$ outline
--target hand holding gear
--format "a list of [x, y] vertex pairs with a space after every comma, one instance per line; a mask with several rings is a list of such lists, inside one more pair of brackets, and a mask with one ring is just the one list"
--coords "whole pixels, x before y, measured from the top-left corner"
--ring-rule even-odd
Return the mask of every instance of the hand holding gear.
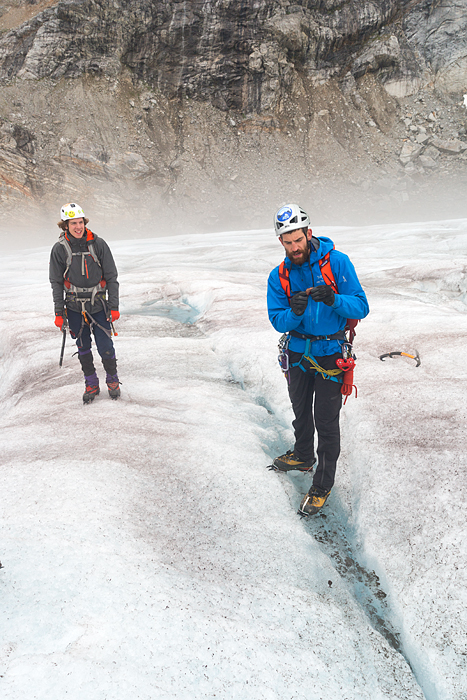
[[306, 291], [301, 291], [292, 296], [290, 300], [290, 305], [292, 310], [295, 315], [300, 316], [304, 313], [307, 306], [308, 300], [308, 296]]
[[333, 290], [330, 285], [321, 285], [313, 287], [309, 288], [309, 293], [314, 302], [322, 302], [328, 306], [332, 306], [335, 300], [335, 295]]
[[56, 315], [55, 317], [55, 321], [54, 322], [57, 327], [61, 331], [63, 327], [64, 321], [64, 317], [60, 315]]

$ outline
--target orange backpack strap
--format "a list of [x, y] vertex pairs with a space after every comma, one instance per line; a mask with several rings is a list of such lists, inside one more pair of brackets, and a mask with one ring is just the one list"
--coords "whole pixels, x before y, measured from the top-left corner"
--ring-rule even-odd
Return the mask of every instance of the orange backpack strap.
[[[335, 293], [338, 294], [338, 288], [332, 270], [330, 262], [330, 253], [328, 252], [323, 258], [319, 260], [320, 271], [321, 271], [325, 284], [330, 285]], [[359, 321], [356, 319], [348, 319], [344, 330], [349, 332], [349, 341], [352, 345], [356, 333], [355, 328]]]
[[323, 258], [319, 260], [319, 264], [321, 273], [323, 277], [325, 284], [330, 285], [335, 293], [338, 293], [338, 288], [331, 268], [330, 259], [330, 253], [328, 252]]
[[289, 271], [285, 264], [283, 260], [279, 266], [279, 277], [281, 285], [290, 303], [291, 290], [290, 287], [289, 275]]
[[[327, 253], [319, 262], [320, 269], [325, 283], [332, 286], [334, 292], [338, 293], [337, 285], [331, 268], [329, 257], [329, 253]], [[289, 277], [289, 270], [286, 266], [283, 260], [279, 266], [279, 278], [282, 287], [290, 302], [291, 293]]]

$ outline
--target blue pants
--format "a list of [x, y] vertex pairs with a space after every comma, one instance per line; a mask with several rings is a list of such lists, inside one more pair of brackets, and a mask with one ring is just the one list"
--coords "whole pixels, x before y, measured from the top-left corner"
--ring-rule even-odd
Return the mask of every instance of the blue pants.
[[[83, 324], [83, 317], [81, 313], [67, 309], [67, 314], [68, 322], [72, 337], [76, 338], [79, 358], [87, 383], [98, 383], [91, 350], [92, 337], [91, 339], [91, 329], [94, 336], [97, 349], [107, 374], [107, 381], [115, 381], [117, 374], [115, 352], [113, 342], [110, 336], [111, 325], [107, 319], [105, 311], [101, 310], [91, 315], [92, 319], [97, 322], [90, 327], [87, 322]], [[103, 330], [108, 329], [108, 334]]]
[[[100, 325], [93, 325], [92, 330], [99, 355], [103, 358], [114, 356], [114, 346], [110, 334], [111, 325], [107, 319], [105, 311], [102, 309], [96, 313], [92, 314], [92, 318]], [[69, 327], [72, 335], [77, 338], [76, 344], [80, 350], [91, 350], [91, 331], [90, 326], [85, 322], [80, 337], [79, 336], [81, 329], [83, 317], [81, 313], [67, 309], [67, 315]], [[101, 326], [109, 331], [108, 335], [98, 326]]]

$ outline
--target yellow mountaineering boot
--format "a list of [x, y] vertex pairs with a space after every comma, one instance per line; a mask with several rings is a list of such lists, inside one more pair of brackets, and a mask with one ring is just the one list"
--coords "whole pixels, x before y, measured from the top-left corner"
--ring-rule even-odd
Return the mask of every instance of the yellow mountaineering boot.
[[283, 455], [275, 459], [274, 460], [271, 469], [277, 471], [286, 472], [294, 470], [305, 472], [311, 472], [316, 464], [317, 461], [315, 456], [310, 460], [304, 461], [296, 456], [293, 451], [289, 450]]
[[312, 487], [302, 500], [297, 513], [303, 516], [316, 515], [324, 505], [331, 492], [331, 489], [327, 492], [321, 490], [315, 487]]

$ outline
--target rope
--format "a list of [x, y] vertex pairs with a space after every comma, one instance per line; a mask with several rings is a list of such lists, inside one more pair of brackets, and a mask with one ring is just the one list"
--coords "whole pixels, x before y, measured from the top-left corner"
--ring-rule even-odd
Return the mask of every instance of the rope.
[[[301, 370], [305, 372], [314, 370], [316, 374], [320, 374], [323, 379], [328, 379], [342, 384], [342, 378], [338, 378], [338, 374], [342, 374], [343, 370], [339, 368], [333, 369], [325, 369], [321, 367], [310, 353], [311, 339], [307, 339], [304, 353], [298, 362], [293, 364], [292, 366], [299, 366]], [[307, 361], [310, 366], [306, 368], [302, 365], [302, 361]]]
[[308, 361], [315, 371], [321, 375], [325, 379], [329, 378], [335, 381], [340, 381], [337, 379], [338, 375], [342, 373], [342, 370], [337, 368], [335, 369], [331, 369], [327, 370], [323, 368], [318, 364], [314, 358], [304, 354], [301, 359], [300, 362], [304, 359]]

